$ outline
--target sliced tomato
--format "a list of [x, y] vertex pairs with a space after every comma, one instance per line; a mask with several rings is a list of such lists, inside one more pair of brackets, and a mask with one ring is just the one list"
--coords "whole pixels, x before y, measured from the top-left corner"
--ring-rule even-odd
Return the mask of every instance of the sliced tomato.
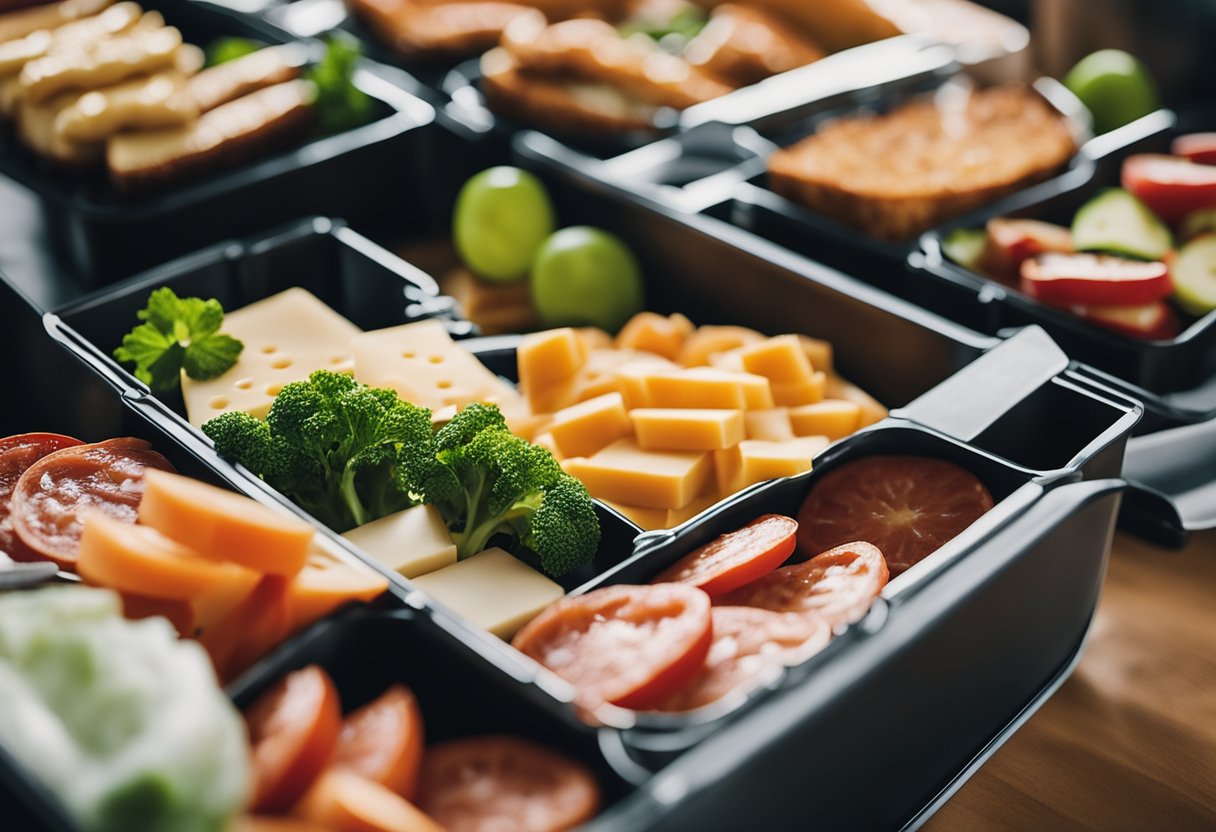
[[58, 450], [84, 443], [72, 437], [50, 433], [28, 433], [0, 439], [0, 553], [5, 553], [18, 560], [35, 560], [40, 558], [23, 545], [13, 530], [10, 513], [10, 499], [17, 482], [26, 469], [42, 458]]
[[289, 674], [252, 704], [245, 714], [249, 728], [254, 774], [252, 810], [256, 812], [283, 812], [292, 807], [328, 765], [335, 749], [341, 726], [341, 713], [338, 693], [330, 677], [320, 668], [314, 665]]
[[888, 580], [889, 574], [887, 562], [880, 550], [866, 542], [854, 541], [824, 552], [803, 563], [784, 567], [747, 586], [716, 600], [717, 604], [728, 606], [744, 606], [789, 613], [812, 613], [821, 617], [833, 628], [855, 622], [864, 616]]
[[119, 438], [93, 444], [68, 447], [44, 456], [28, 468], [15, 483], [11, 501], [11, 518], [15, 533], [29, 549], [67, 569], [74, 569], [82, 528], [82, 516], [91, 508], [119, 520], [134, 524], [142, 491], [143, 472], [149, 467], [172, 471], [172, 466], [144, 440], [130, 438]]
[[324, 772], [295, 808], [294, 813], [320, 824], [330, 832], [445, 832], [444, 828], [400, 795], [383, 785], [345, 769], [331, 769]]
[[1023, 261], [1044, 253], [1069, 253], [1073, 251], [1072, 233], [1068, 228], [1036, 220], [999, 217], [991, 220], [986, 225], [987, 241], [979, 264], [983, 271], [994, 276], [1016, 276]]
[[879, 548], [893, 576], [898, 575], [957, 535], [993, 506], [993, 499], [983, 483], [966, 469], [946, 461], [929, 457], [876, 455], [849, 462], [827, 473], [814, 485], [799, 511], [798, 551], [804, 556], [812, 556], [849, 542], [863, 540]]
[[518, 738], [506, 736], [487, 736], [449, 741], [429, 748], [424, 759], [417, 805], [449, 832], [488, 832], [492, 830], [528, 830], [532, 832], [558, 832], [576, 827], [595, 816], [601, 802], [597, 781], [587, 768], [562, 754]]
[[398, 684], [389, 688], [376, 699], [347, 716], [344, 720], [333, 763], [335, 767], [348, 769], [359, 775], [382, 785], [408, 799], [414, 795], [424, 747], [424, 726], [422, 714], [414, 694], [406, 686]]
[[738, 606], [715, 606], [712, 612], [714, 639], [702, 669], [677, 692], [663, 701], [656, 709], [662, 711], [687, 711], [710, 704], [737, 690], [746, 690], [758, 683], [765, 671], [772, 667], [795, 664], [806, 659], [826, 646], [832, 634], [828, 620], [815, 613], [781, 613], [759, 608]]
[[645, 586], [615, 585], [558, 601], [526, 625], [512, 640], [515, 647], [575, 685], [585, 706], [594, 707], [604, 702], [635, 709], [652, 708], [680, 687], [701, 667], [712, 640], [710, 597], [702, 591], [686, 584], [671, 583]]
[[693, 551], [655, 578], [653, 583], [671, 582], [684, 583], [700, 588], [712, 597], [719, 595], [744, 585], [779, 566], [793, 553], [798, 525], [793, 519], [782, 515], [770, 514], [761, 517], [740, 529], [721, 536], [715, 540]]
[[1196, 164], [1216, 165], [1216, 133], [1197, 133], [1182, 135], [1175, 138], [1171, 144], [1171, 153], [1177, 156], [1181, 156]]
[[1169, 296], [1173, 289], [1168, 267], [1163, 262], [1145, 262], [1110, 256], [1085, 253], [1071, 254], [1045, 254], [1021, 263], [1021, 289], [1027, 294], [1050, 305], [1061, 306], [1084, 305], [1132, 305], [1149, 303]]
[[1069, 309], [1072, 313], [1094, 324], [1134, 338], [1146, 340], [1162, 340], [1176, 337], [1180, 330], [1179, 320], [1173, 308], [1162, 300], [1149, 303], [1131, 306], [1074, 306]]
[[1216, 167], [1196, 163], [1180, 157], [1161, 154], [1137, 154], [1127, 157], [1122, 168], [1122, 186], [1140, 199], [1156, 214], [1168, 222], [1178, 221], [1193, 211], [1216, 206]]

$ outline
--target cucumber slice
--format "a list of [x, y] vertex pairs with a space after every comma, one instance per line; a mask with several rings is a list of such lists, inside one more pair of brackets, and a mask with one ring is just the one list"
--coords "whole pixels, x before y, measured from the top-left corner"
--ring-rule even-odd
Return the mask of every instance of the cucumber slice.
[[1203, 208], [1195, 211], [1187, 215], [1181, 225], [1180, 235], [1182, 243], [1189, 242], [1205, 234], [1216, 232], [1216, 208]]
[[1112, 188], [1102, 192], [1085, 204], [1074, 217], [1072, 231], [1074, 245], [1078, 251], [1103, 251], [1146, 260], [1160, 260], [1172, 247], [1172, 238], [1168, 227], [1142, 202], [1127, 190]]
[[1174, 300], [1184, 311], [1197, 316], [1202, 316], [1216, 309], [1216, 234], [1209, 234], [1197, 238], [1180, 249], [1171, 263], [1171, 275], [1174, 286]]
[[978, 270], [979, 262], [984, 252], [987, 241], [987, 232], [983, 229], [976, 229], [960, 228], [953, 231], [941, 240], [941, 248], [944, 255], [955, 263], [970, 270]]

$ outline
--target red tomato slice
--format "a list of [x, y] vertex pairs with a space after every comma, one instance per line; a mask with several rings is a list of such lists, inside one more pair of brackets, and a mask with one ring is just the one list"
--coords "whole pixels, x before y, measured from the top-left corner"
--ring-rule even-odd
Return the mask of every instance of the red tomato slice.
[[1161, 154], [1138, 154], [1127, 157], [1122, 168], [1122, 186], [1140, 199], [1155, 213], [1168, 222], [1175, 222], [1195, 210], [1216, 206], [1216, 167], [1194, 163], [1183, 158]]
[[1181, 156], [1196, 164], [1216, 165], [1216, 133], [1197, 133], [1178, 136], [1171, 144], [1171, 153], [1177, 156]]
[[987, 241], [980, 265], [985, 272], [998, 276], [1014, 276], [1023, 262], [1038, 255], [1050, 252], [1069, 253], [1073, 251], [1071, 229], [1038, 220], [1005, 218], [1001, 217], [989, 220], [986, 227]]
[[48, 433], [28, 433], [0, 439], [0, 551], [18, 560], [38, 560], [38, 556], [22, 544], [13, 529], [10, 513], [10, 499], [17, 482], [24, 471], [40, 459], [51, 453], [64, 448], [82, 444], [80, 440], [63, 435]]
[[284, 812], [293, 806], [328, 765], [334, 751], [341, 726], [341, 715], [339, 697], [333, 682], [320, 667], [310, 666], [287, 675], [272, 689], [263, 694], [245, 713], [250, 735], [254, 775], [254, 791], [252, 810], [256, 812]]
[[864, 540], [881, 550], [892, 575], [898, 575], [957, 535], [993, 506], [993, 499], [981, 481], [964, 468], [942, 460], [924, 457], [875, 455], [847, 463], [827, 473], [813, 487], [799, 511], [798, 551], [806, 557], [852, 541]]
[[598, 784], [590, 771], [576, 761], [554, 751], [517, 738], [505, 736], [486, 736], [448, 741], [428, 749], [424, 759], [417, 806], [450, 832], [554, 832], [571, 829], [592, 818], [598, 810], [600, 799]]
[[83, 525], [82, 519], [87, 510], [98, 510], [118, 520], [134, 523], [142, 490], [142, 474], [149, 467], [172, 471], [170, 463], [143, 439], [119, 438], [98, 443], [64, 448], [43, 457], [28, 468], [15, 483], [11, 501], [11, 518], [15, 533], [29, 549], [67, 569], [73, 568], [77, 556]]
[[793, 553], [798, 523], [791, 518], [770, 513], [761, 517], [740, 529], [724, 535], [690, 553], [654, 579], [653, 583], [673, 582], [690, 584], [699, 588], [714, 597], [744, 585], [775, 569]]
[[407, 799], [413, 799], [424, 749], [424, 726], [422, 714], [414, 694], [406, 686], [398, 684], [389, 688], [376, 699], [345, 718], [333, 762], [333, 766], [349, 769], [365, 778], [385, 786]]
[[1162, 300], [1145, 304], [1130, 306], [1073, 306], [1069, 311], [1089, 322], [1134, 338], [1146, 340], [1161, 340], [1175, 338], [1180, 330], [1179, 320], [1173, 308]]
[[861, 620], [889, 578], [887, 562], [880, 550], [868, 543], [855, 541], [824, 552], [805, 562], [781, 568], [751, 584], [716, 600], [719, 605], [756, 607], [776, 612], [799, 613], [813, 613], [825, 619], [833, 628]]
[[1118, 257], [1079, 253], [1075, 254], [1045, 254], [1021, 263], [1021, 289], [1027, 294], [1047, 304], [1058, 306], [1087, 305], [1134, 305], [1150, 303], [1168, 296], [1174, 291], [1166, 263], [1136, 261]]
[[556, 602], [526, 625], [515, 637], [512, 645], [575, 685], [584, 704], [591, 708], [605, 701], [625, 708], [652, 708], [685, 683], [701, 666], [712, 640], [710, 597], [700, 590], [685, 584], [670, 583], [646, 586], [615, 585]]
[[657, 707], [661, 711], [687, 711], [710, 704], [737, 690], [748, 690], [762, 678], [761, 674], [770, 667], [797, 664], [825, 647], [831, 638], [831, 627], [826, 619], [815, 613], [782, 613], [753, 607], [715, 606], [712, 612], [714, 639], [702, 668], [689, 682]]

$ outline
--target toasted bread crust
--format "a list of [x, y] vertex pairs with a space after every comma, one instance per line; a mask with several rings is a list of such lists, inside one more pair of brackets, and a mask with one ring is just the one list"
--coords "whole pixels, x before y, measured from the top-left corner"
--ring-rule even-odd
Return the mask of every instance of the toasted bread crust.
[[904, 241], [952, 217], [1056, 173], [1077, 149], [1065, 119], [1028, 86], [1018, 84], [979, 91], [956, 103], [921, 98], [883, 116], [841, 118], [801, 141], [772, 155], [768, 162], [770, 184], [777, 193], [883, 240]]
[[188, 93], [193, 99], [201, 114], [263, 88], [293, 80], [299, 76], [303, 55], [293, 44], [268, 47], [225, 63], [202, 70], [188, 82]]
[[716, 8], [708, 24], [688, 45], [684, 54], [689, 62], [729, 84], [736, 86], [747, 86], [770, 76], [811, 63], [825, 56], [824, 50], [777, 15], [753, 7], [726, 3]]

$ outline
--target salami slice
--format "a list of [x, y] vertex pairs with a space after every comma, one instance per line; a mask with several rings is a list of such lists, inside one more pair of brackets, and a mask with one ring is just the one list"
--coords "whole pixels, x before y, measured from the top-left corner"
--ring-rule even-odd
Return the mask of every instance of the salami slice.
[[38, 559], [37, 555], [29, 551], [19, 540], [13, 530], [10, 514], [10, 498], [21, 475], [33, 464], [47, 455], [61, 449], [82, 444], [80, 440], [64, 435], [49, 433], [27, 433], [0, 439], [0, 552], [16, 560]]
[[83, 517], [89, 510], [99, 510], [119, 520], [134, 523], [143, 490], [143, 472], [148, 466], [173, 472], [171, 464], [142, 439], [119, 438], [98, 443], [65, 448], [43, 457], [28, 468], [17, 481], [11, 499], [12, 527], [20, 541], [37, 555], [54, 561], [64, 568], [73, 568], [78, 552]]

